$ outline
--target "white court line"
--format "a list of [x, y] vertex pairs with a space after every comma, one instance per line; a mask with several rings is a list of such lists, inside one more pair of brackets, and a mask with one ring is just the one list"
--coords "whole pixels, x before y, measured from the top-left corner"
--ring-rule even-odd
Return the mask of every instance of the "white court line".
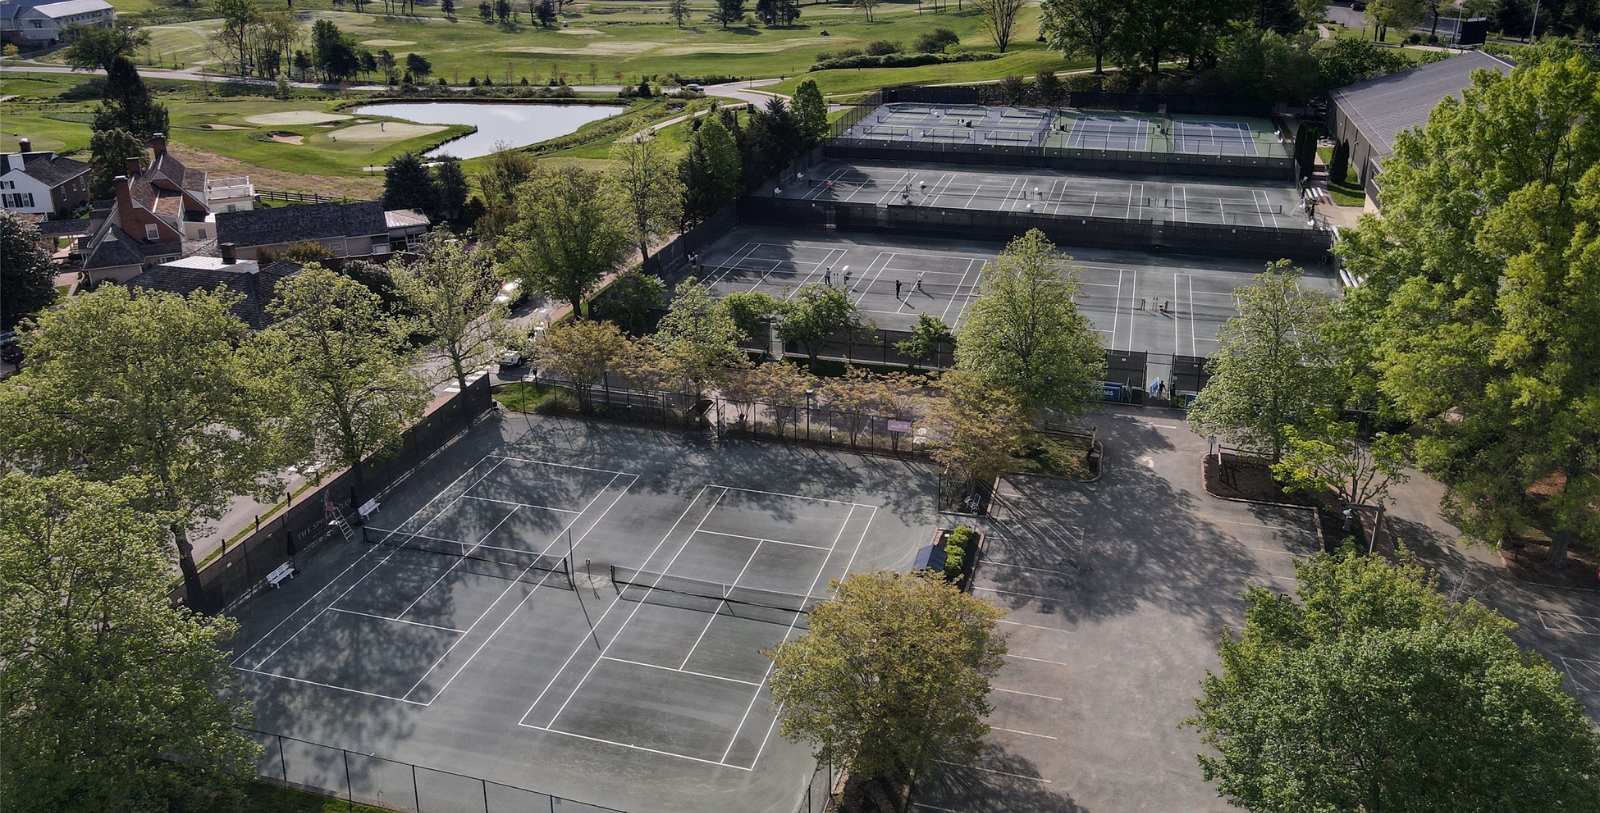
[[336, 612], [411, 625], [429, 628], [437, 630], [460, 634], [466, 632], [464, 630], [412, 621], [335, 607], [330, 608]]
[[891, 265], [895, 256], [894, 252], [887, 253], [887, 260], [879, 266], [875, 276], [871, 280], [867, 280], [867, 274], [871, 272], [874, 265], [878, 265], [879, 261], [884, 258], [884, 253], [880, 252], [877, 256], [872, 259], [867, 267], [862, 273], [859, 280], [846, 291], [847, 296], [853, 294], [858, 287], [862, 289], [861, 293], [852, 300], [858, 306], [870, 291], [873, 284], [887, 267]]
[[[608, 475], [616, 475], [625, 473], [616, 471], [591, 467], [550, 462], [535, 459], [495, 454], [491, 454], [485, 456], [508, 461], [527, 463], [531, 463], [541, 466], [572, 469], [593, 472]], [[755, 244], [759, 247], [765, 244]]]
[[909, 182], [915, 176], [915, 172], [904, 171], [899, 178], [889, 184], [887, 190], [879, 198], [876, 203], [884, 203], [886, 199], [898, 194]]
[[1057, 701], [1063, 701], [1064, 698], [1027, 692], [996, 687], [992, 687], [993, 691], [1050, 700]]
[[1180, 355], [1179, 339], [1181, 323], [1182, 319], [1178, 307], [1180, 302], [1178, 280], [1178, 275], [1175, 271], [1174, 276], [1174, 294], [1170, 311], [1174, 319], [1174, 355]]
[[[606, 643], [596, 660], [585, 672], [577, 685], [551, 718], [548, 725], [553, 727], [565, 709], [581, 690], [582, 686], [592, 674], [601, 660], [605, 659], [610, 648], [622, 636], [631, 620], [644, 605], [654, 589], [653, 585], [645, 592], [645, 600], [641, 600], [624, 620], [622, 624]], [[722, 486], [723, 490], [712, 504], [706, 515], [700, 521], [679, 549], [667, 563], [661, 572], [664, 576], [688, 546], [698, 528], [709, 518], [723, 498], [729, 493], [729, 489]]]
[[[486, 539], [493, 535], [506, 522], [519, 511], [520, 507], [508, 513], [483, 537], [472, 545], [470, 549], [453, 563], [412, 601], [396, 618], [401, 618], [459, 566], [468, 560], [468, 557], [480, 547]], [[562, 527], [563, 531], [571, 525]]]
[[1600, 683], [1592, 686], [1576, 678], [1575, 671], [1567, 665], [1573, 663], [1583, 664], [1584, 671], [1592, 671], [1600, 676], [1600, 661], [1577, 658], [1561, 657], [1563, 670], [1576, 686], [1585, 691], [1600, 692]]
[[[861, 534], [857, 541], [850, 558], [846, 563], [843, 573], [847, 575], [850, 573], [854, 561], [859, 552], [867, 534], [871, 527], [876, 515], [877, 508], [870, 506], [858, 506], [861, 507], [871, 507], [871, 512], [864, 526]], [[759, 763], [760, 758], [777, 725], [781, 710], [780, 706], [772, 721], [752, 762], [751, 769], [753, 770], [755, 765]], [[789, 633], [790, 632], [786, 632], [784, 638], [786, 641]], [[769, 664], [768, 673], [770, 677], [771, 666]], [[734, 740], [736, 742], [738, 734], [737, 729]], [[797, 622], [799, 617], [797, 613], [795, 621]], [[768, 679], [764, 676], [763, 683]], [[755, 698], [752, 698], [752, 707], [754, 702]], [[757, 697], [759, 697], [759, 688], [757, 692]], [[741, 730], [743, 723], [740, 724]], [[732, 744], [730, 743], [730, 751]], [[790, 630], [792, 631], [792, 624]]]
[[1051, 780], [1037, 777], [985, 768], [940, 760], [934, 760], [942, 764], [954, 767], [969, 769], [987, 773], [1007, 776], [1035, 781], [1047, 784], [1051, 784]]
[[[516, 579], [511, 580], [507, 586], [483, 612], [469, 626], [467, 632], [449, 647], [440, 656], [407, 692], [406, 696], [415, 691], [422, 683], [453, 651], [492, 610], [520, 581], [521, 577], [534, 568], [530, 565], [522, 570]], [[433, 699], [437, 699], [448, 687], [470, 664], [515, 612], [516, 607], [502, 621], [457, 670], [440, 688], [434, 695]], [[574, 550], [588, 534], [620, 500], [628, 489], [624, 488], [581, 537], [571, 545]], [[603, 487], [597, 491], [595, 495], [584, 508], [585, 513], [616, 482], [617, 478], [624, 476], [623, 472], [616, 472], [611, 480]], [[546, 546], [539, 553], [542, 557], [556, 544], [562, 534], [570, 530], [575, 522], [553, 535]], [[546, 572], [518, 605], [518, 607], [552, 576], [551, 572]], [[633, 479], [629, 486], [638, 481], [638, 475], [627, 474]]]
[[[584, 648], [590, 638], [591, 632], [586, 630], [579, 643], [569, 655], [560, 668], [555, 673], [527, 711], [519, 721], [518, 725], [533, 728], [541, 728], [538, 726], [529, 726], [524, 722], [527, 716], [538, 704], [578, 653]], [[701, 497], [710, 486], [703, 486], [690, 502], [679, 517], [646, 558], [645, 563], [649, 561], [666, 541], [670, 538], [677, 528], [699, 502]], [[611, 604], [592, 625], [591, 629], [597, 628], [621, 601], [616, 601]], [[720, 494], [717, 499], [722, 499]]]
[[1012, 595], [1038, 599], [1045, 601], [1060, 601], [1060, 597], [1051, 597], [1035, 594], [984, 587], [975, 587], [970, 589], [997, 593], [1007, 595]]
[[963, 811], [958, 811], [948, 808], [940, 807], [914, 801], [913, 806], [923, 809], [938, 811], [942, 813], [966, 813]]
[[388, 536], [390, 536], [398, 534], [407, 538], [426, 539], [426, 540], [447, 542], [464, 546], [471, 546], [473, 543], [461, 540], [421, 534], [409, 534], [397, 529], [386, 530], [368, 526], [366, 530]]
[[523, 503], [497, 499], [480, 497], [468, 494], [463, 496], [467, 499], [469, 499], [514, 506], [520, 508], [524, 507], [570, 514], [578, 514], [580, 512], [569, 509], [563, 509], [540, 505]]
[[1194, 316], [1195, 310], [1194, 305], [1193, 274], [1186, 274], [1189, 291], [1189, 311], [1191, 315], [1190, 323], [1191, 325], [1191, 356], [1198, 357], [1195, 321]]
[[961, 295], [961, 289], [972, 272], [972, 265], [976, 262], [976, 258], [969, 259], [967, 269], [962, 273], [962, 277], [957, 283], [956, 287], [941, 314], [941, 321], [946, 321], [948, 324], [948, 312], [950, 308]]
[[1055, 665], [1070, 667], [1072, 664], [1051, 660], [1011, 654], [1007, 653], [1004, 657], [1029, 661], [1045, 663]]
[[1061, 633], [1065, 634], [1069, 634], [1073, 631], [1049, 626], [1031, 624], [1004, 619], [998, 619], [997, 623], [1005, 624]]
[[[686, 667], [693, 654], [716, 619], [717, 615], [726, 604], [728, 599], [723, 598], [711, 613], [705, 626], [687, 653], [679, 668], [680, 670]], [[759, 540], [730, 586], [736, 588], [742, 577], [759, 552], [762, 543]]]
[[753, 769], [735, 765], [727, 765], [723, 763], [707, 759], [689, 756], [633, 744], [623, 743], [547, 727], [519, 724], [523, 727], [609, 745], [692, 761], [709, 765], [731, 768], [746, 771], [752, 771]]
[[849, 506], [866, 508], [871, 506], [837, 500], [774, 492], [752, 489], [721, 486], [712, 486], [728, 490], [762, 494], [772, 496], [777, 496], [810, 501], [832, 503]]
[[1183, 215], [1184, 222], [1187, 224], [1190, 220], [1188, 213], [1187, 186], [1179, 186], [1174, 188], [1182, 193], [1183, 201], [1181, 211]]
[[817, 272], [825, 266], [831, 268], [833, 264], [838, 261], [834, 259], [835, 253], [839, 254], [839, 261], [849, 254], [846, 249], [829, 249], [826, 255], [822, 261], [814, 263], [797, 263], [814, 265], [812, 269], [788, 294], [785, 299], [792, 298], [799, 289], [811, 283]]
[[759, 686], [759, 683], [680, 668], [676, 668], [638, 661], [607, 656], [602, 659], [627, 664], [665, 671], [671, 671], [711, 679], [742, 684], [749, 686]]
[[1093, 217], [1095, 216], [1094, 211], [1098, 201], [1098, 190], [1092, 190], [1093, 197], [1091, 201], [1091, 207], [1088, 216]]
[[759, 543], [764, 542], [822, 550], [828, 550], [830, 549], [822, 546], [775, 539], [756, 537], [746, 535], [701, 529], [698, 533], [708, 534], [755, 541]]
[[1122, 289], [1123, 269], [1117, 269], [1118, 273], [1118, 278], [1116, 300], [1116, 304], [1113, 310], [1113, 326], [1111, 330], [1112, 336], [1111, 346], [1114, 347], [1120, 315], [1121, 301], [1120, 295]]
[[411, 701], [386, 695], [303, 679], [280, 674], [241, 667], [233, 667], [239, 671], [292, 682], [345, 692], [370, 697], [417, 705], [426, 705], [415, 701]]
[[991, 730], [1000, 731], [1051, 740], [1058, 740], [1058, 737], [1040, 734], [995, 726], [990, 726]]
[[1126, 351], [1132, 353], [1131, 348], [1133, 341], [1135, 325], [1135, 321], [1133, 313], [1133, 304], [1137, 299], [1137, 285], [1138, 269], [1134, 269], [1130, 292], [1130, 317], [1129, 340]]
[[1249, 571], [1233, 569], [1220, 569], [1224, 572], [1227, 572], [1251, 576], [1253, 577], [1262, 576], [1280, 581], [1297, 582], [1297, 577], [1280, 576]]
[[[754, 693], [729, 743], [721, 757], [721, 761], [725, 761], [736, 743], [744, 725], [753, 709], [756, 702], [759, 698], [761, 690], [770, 676], [774, 663], [770, 663], [764, 674], [760, 685]], [[852, 506], [843, 520], [830, 550], [830, 559], [832, 550], [836, 550], [838, 542], [841, 538], [856, 508]], [[817, 584], [827, 569], [826, 558], [806, 591], [806, 595], [811, 595], [816, 591]], [[781, 640], [786, 641], [800, 619], [800, 614], [796, 612]], [[751, 767], [758, 763], [761, 750], [759, 750]], [[764, 749], [765, 738], [761, 747]], [[768, 737], [772, 729], [769, 727]]]
[[[384, 557], [370, 570], [359, 578], [343, 591], [326, 607], [319, 611], [297, 631], [291, 635], [269, 653], [268, 656], [257, 663], [258, 667], [262, 666], [274, 656], [279, 651], [313, 623], [321, 617], [323, 613], [330, 609], [341, 600], [346, 595], [363, 581], [368, 576], [369, 576], [385, 563], [386, 561], [401, 549], [397, 548], [391, 548], [389, 554]], [[452, 506], [464, 496], [464, 491], [462, 495], [458, 495], [447, 504], [445, 508], [421, 526], [421, 528], [425, 528], [440, 517]], [[499, 467], [504, 461], [501, 461], [494, 464], [480, 479], [472, 484], [475, 485]], [[340, 575], [342, 578], [343, 570]], [[364, 553], [361, 558], [365, 557]], [[315, 593], [312, 598], [315, 598]], [[467, 488], [470, 490], [471, 486]], [[412, 515], [414, 518], [415, 514]]]
[[[735, 269], [744, 270], [740, 264], [766, 245], [762, 243], [745, 243], [729, 257], [727, 261], [721, 263], [720, 276], [715, 280], [707, 278], [707, 284], [711, 285], [726, 281], [731, 270]], [[745, 257], [740, 257], [740, 253], [745, 253], [748, 248], [748, 252]]]
[[[1540, 610], [1536, 611], [1546, 631], [1575, 633], [1579, 634], [1600, 636], [1600, 617], [1587, 616], [1578, 614]], [[1554, 617], [1560, 619], [1574, 619], [1580, 622], [1572, 626], [1581, 627], [1577, 629], [1569, 627], [1552, 627], [1548, 617]], [[1586, 625], [1592, 626], [1595, 632], [1580, 628]]]
[[980, 562], [985, 565], [993, 565], [1009, 567], [1026, 570], [1072, 576], [1077, 574], [1071, 572], [1021, 565], [1005, 562], [984, 559]]
[[1273, 229], [1278, 227], [1277, 216], [1272, 210], [1272, 206], [1268, 197], [1264, 190], [1252, 190], [1252, 198], [1257, 200], [1258, 214], [1264, 212], [1266, 216], [1271, 217]]

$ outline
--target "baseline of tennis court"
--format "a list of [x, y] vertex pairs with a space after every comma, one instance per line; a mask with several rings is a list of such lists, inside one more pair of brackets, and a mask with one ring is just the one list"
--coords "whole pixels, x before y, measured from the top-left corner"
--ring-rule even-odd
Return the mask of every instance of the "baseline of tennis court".
[[[936, 474], [919, 464], [831, 454], [825, 459], [768, 443], [686, 448], [683, 435], [610, 424], [491, 414], [382, 498], [365, 540], [333, 537], [296, 556], [297, 576], [243, 604], [235, 649], [240, 688], [254, 701], [256, 729], [433, 769], [414, 790], [410, 775], [359, 774], [372, 764], [354, 764], [351, 781], [402, 811], [424, 797], [429, 813], [483, 810], [481, 794], [451, 800], [445, 771], [626, 811], [792, 813], [816, 765], [808, 747], [779, 737], [763, 651], [805, 632], [808, 609], [845, 573], [883, 567], [904, 571], [938, 524]], [[344, 764], [311, 762], [306, 750], [270, 748], [261, 770], [315, 788], [345, 788]]]
[[1188, 179], [1179, 184], [1162, 177], [1105, 175], [1042, 169], [1005, 169], [965, 170], [942, 165], [829, 160], [812, 167], [787, 188], [773, 190], [774, 197], [905, 206], [1023, 212], [1064, 217], [1107, 217], [1134, 220], [1294, 229], [1312, 229], [1296, 187], [1289, 182], [1260, 180]]
[[1072, 148], [1137, 151], [1147, 151], [1150, 147], [1150, 123], [1146, 118], [1128, 115], [1095, 114], [1072, 117], [1063, 117], [1057, 121], [1057, 129], [1067, 133], [1067, 146]]

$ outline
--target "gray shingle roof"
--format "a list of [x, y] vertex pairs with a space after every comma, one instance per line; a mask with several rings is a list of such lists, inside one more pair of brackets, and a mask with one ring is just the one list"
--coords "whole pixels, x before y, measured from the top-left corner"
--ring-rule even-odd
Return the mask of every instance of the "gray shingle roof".
[[344, 204], [334, 203], [296, 205], [273, 209], [217, 213], [217, 239], [221, 242], [232, 242], [242, 247], [284, 244], [306, 239], [388, 235], [382, 201], [364, 201]]
[[185, 296], [196, 290], [212, 290], [223, 287], [244, 297], [232, 307], [232, 312], [253, 329], [262, 330], [274, 320], [266, 308], [273, 301], [278, 282], [299, 272], [303, 266], [291, 261], [279, 261], [260, 268], [255, 274], [228, 269], [206, 269], [158, 266], [131, 279], [127, 283], [129, 287], [169, 292]]
[[88, 255], [84, 258], [83, 269], [88, 270], [133, 265], [142, 265], [148, 257], [181, 254], [181, 243], [141, 244], [116, 225], [107, 222], [102, 224], [101, 229], [90, 238]]
[[90, 166], [86, 163], [63, 157], [55, 156], [47, 152], [25, 153], [23, 157], [25, 174], [53, 188], [73, 179], [90, 171]]
[[1471, 74], [1477, 70], [1494, 70], [1507, 75], [1512, 69], [1512, 63], [1480, 51], [1471, 51], [1445, 60], [1398, 73], [1387, 75], [1333, 90], [1329, 97], [1356, 125], [1381, 156], [1392, 155], [1395, 137], [1402, 131], [1425, 125], [1432, 110], [1447, 96], [1457, 96], [1471, 84]]

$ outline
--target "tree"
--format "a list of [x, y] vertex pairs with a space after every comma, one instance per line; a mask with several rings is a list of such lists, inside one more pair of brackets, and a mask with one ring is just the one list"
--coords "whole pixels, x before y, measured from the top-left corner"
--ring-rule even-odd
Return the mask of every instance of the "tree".
[[743, 172], [739, 147], [731, 133], [715, 118], [709, 118], [695, 133], [678, 167], [679, 180], [684, 193], [682, 209], [685, 228], [697, 225], [734, 201], [740, 192]]
[[38, 225], [19, 213], [9, 209], [0, 210], [0, 329], [11, 330], [24, 318], [41, 310], [54, 302], [57, 294], [53, 286], [55, 273], [50, 260], [50, 254], [38, 245], [41, 239]]
[[668, 13], [673, 19], [676, 26], [680, 29], [684, 27], [684, 21], [688, 16], [690, 12], [688, 4], [688, 0], [668, 0]]
[[835, 597], [818, 603], [808, 616], [808, 633], [766, 652], [773, 662], [768, 686], [780, 711], [780, 733], [789, 740], [811, 742], [820, 760], [846, 766], [858, 776], [898, 783], [936, 768], [941, 761], [957, 763], [975, 758], [989, 729], [982, 719], [992, 711], [987, 701], [991, 680], [1003, 666], [1006, 644], [996, 625], [1004, 611], [960, 591], [937, 575], [880, 571], [850, 574], [830, 585]]
[[415, 53], [408, 53], [405, 59], [406, 69], [411, 74], [419, 84], [432, 73], [432, 66], [430, 61], [425, 57]]
[[1415, 454], [1421, 467], [1440, 476], [1448, 486], [1447, 505], [1470, 534], [1495, 543], [1537, 526], [1551, 535], [1550, 566], [1565, 566], [1569, 544], [1600, 538], [1600, 518], [1589, 506], [1600, 491], [1600, 406], [1600, 335], [1585, 325], [1600, 316], [1600, 289], [1593, 282], [1600, 245], [1596, 224], [1600, 206], [1600, 77], [1590, 59], [1575, 55], [1519, 65], [1509, 76], [1477, 74], [1462, 96], [1436, 108], [1424, 129], [1397, 139], [1395, 155], [1384, 163], [1385, 218], [1363, 220], [1341, 251], [1353, 272], [1367, 279], [1351, 296], [1351, 305], [1369, 317], [1362, 343], [1373, 360], [1379, 390], [1420, 432]]
[[1322, 90], [1341, 87], [1372, 78], [1409, 69], [1414, 66], [1400, 49], [1382, 47], [1367, 40], [1352, 38], [1335, 38], [1316, 47], [1320, 76], [1319, 85]]
[[683, 193], [668, 152], [651, 137], [645, 136], [627, 140], [613, 148], [613, 160], [618, 164], [611, 177], [627, 210], [631, 236], [639, 249], [641, 261], [649, 257], [649, 244], [652, 239], [667, 234], [680, 222]]
[[513, 240], [509, 240], [508, 263], [530, 289], [570, 303], [575, 314], [581, 313], [583, 301], [626, 255], [631, 242], [626, 211], [613, 186], [595, 172], [571, 165], [552, 170], [539, 169], [518, 191], [519, 220], [512, 230]]
[[468, 373], [491, 361], [507, 343], [506, 306], [495, 301], [500, 285], [493, 261], [486, 251], [470, 247], [464, 242], [436, 233], [423, 240], [417, 261], [408, 264], [398, 257], [391, 262], [391, 273], [403, 298], [406, 312], [415, 315], [415, 328], [430, 341], [428, 346], [437, 357], [445, 362], [460, 389], [466, 390]]
[[[1305, 28], [1306, 20], [1302, 16], [1297, 0], [1254, 0], [1251, 18], [1255, 29], [1261, 31], [1271, 31], [1282, 36], [1288, 36], [1299, 32]], [[1323, 13], [1319, 8], [1318, 19]]]
[[156, 133], [168, 132], [169, 117], [164, 105], [155, 102], [132, 62], [124, 57], [117, 57], [106, 77], [102, 104], [96, 109], [93, 130], [123, 129], [140, 138], [147, 138]]
[[976, 297], [959, 332], [954, 361], [959, 368], [977, 372], [1014, 397], [1026, 411], [1052, 410], [1074, 415], [1099, 398], [1104, 376], [1104, 349], [1090, 322], [1079, 312], [1072, 298], [1077, 293], [1077, 272], [1040, 231], [1032, 230], [1011, 242], [1002, 253], [982, 269]]
[[708, 287], [689, 276], [677, 285], [667, 312], [650, 340], [660, 351], [672, 376], [684, 384], [683, 390], [697, 401], [702, 399], [706, 386], [718, 378], [723, 370], [740, 362], [744, 357], [737, 344], [739, 331], [726, 309], [711, 293]]
[[168, 604], [169, 574], [162, 523], [148, 511], [147, 484], [132, 480], [106, 484], [63, 474], [40, 478], [11, 473], [0, 477], [0, 594], [7, 596], [0, 613], [0, 692], [7, 700], [6, 736], [0, 742], [0, 792], [16, 812], [207, 809], [253, 774], [260, 747], [235, 726], [249, 725], [248, 699], [239, 691], [225, 646], [239, 626], [226, 616], [207, 617]]
[[1032, 420], [1027, 408], [1018, 401], [1014, 393], [997, 386], [982, 374], [960, 369], [946, 372], [938, 381], [943, 397], [935, 399], [928, 419], [934, 435], [933, 459], [940, 465], [945, 476], [955, 482], [965, 483], [971, 490], [1015, 469], [1017, 456], [1023, 452], [1032, 438]]
[[1066, 56], [1083, 55], [1095, 58], [1095, 74], [1103, 74], [1103, 60], [1110, 53], [1120, 25], [1125, 4], [1122, 0], [1042, 0], [1040, 29], [1050, 47]]
[[214, 54], [225, 63], [231, 63], [237, 67], [239, 77], [248, 74], [248, 58], [250, 54], [250, 38], [253, 30], [260, 18], [260, 11], [252, 0], [212, 0], [211, 11], [222, 20], [220, 27], [211, 37], [210, 44]]
[[1508, 635], [1515, 625], [1473, 601], [1458, 602], [1441, 595], [1420, 566], [1408, 561], [1398, 566], [1348, 551], [1296, 563], [1298, 599], [1252, 586], [1246, 593], [1246, 623], [1242, 636], [1225, 635], [1221, 644], [1221, 674], [1207, 673], [1195, 715], [1188, 721], [1218, 753], [1198, 757], [1204, 774], [1233, 803], [1253, 811], [1503, 810], [1540, 811], [1595, 809], [1600, 803], [1600, 739], [1578, 702], [1561, 689], [1562, 676], [1541, 657], [1521, 649]]
[[867, 22], [873, 22], [873, 13], [881, 0], [853, 0], [853, 5], [864, 12]]
[[1147, 67], [1151, 76], [1159, 75], [1162, 61], [1171, 57], [1189, 34], [1193, 23], [1190, 3], [1177, 0], [1132, 0], [1125, 5], [1122, 18], [1115, 32], [1113, 49], [1125, 67], [1136, 69]]
[[1405, 463], [1406, 437], [1379, 433], [1370, 442], [1363, 442], [1354, 423], [1339, 421], [1331, 410], [1325, 410], [1305, 428], [1290, 427], [1286, 435], [1287, 449], [1281, 461], [1272, 468], [1278, 478], [1296, 488], [1311, 491], [1331, 489], [1345, 505], [1372, 505], [1387, 502], [1389, 485], [1406, 482], [1408, 478], [1402, 471]]
[[449, 19], [454, 19], [455, 12], [456, 10], [454, 0], [441, 0], [440, 6], [441, 12]]
[[1364, 19], [1374, 27], [1374, 41], [1382, 41], [1388, 28], [1395, 27], [1404, 30], [1409, 29], [1421, 21], [1425, 13], [1424, 0], [1371, 0], [1364, 12]]
[[807, 78], [798, 84], [792, 100], [792, 109], [800, 124], [801, 131], [808, 146], [820, 143], [827, 138], [829, 131], [829, 124], [827, 116], [827, 106], [815, 81]]
[[144, 143], [128, 131], [121, 129], [96, 129], [91, 132], [90, 142], [91, 160], [91, 198], [100, 199], [110, 197], [114, 192], [115, 177], [127, 174], [127, 158], [138, 157], [143, 164], [146, 151]]
[[979, 11], [984, 28], [989, 34], [1001, 54], [1005, 53], [1012, 37], [1013, 30], [1020, 12], [1027, 4], [1026, 0], [973, 0]]
[[929, 32], [919, 35], [914, 42], [912, 50], [918, 53], [945, 53], [949, 47], [959, 44], [960, 40], [958, 35], [951, 29], [944, 27], [938, 27]]
[[809, 369], [815, 372], [818, 354], [829, 338], [842, 332], [853, 332], [858, 329], [855, 304], [843, 289], [811, 283], [800, 288], [790, 300], [784, 303], [778, 327], [779, 336], [785, 341], [794, 341], [800, 343], [807, 355]]
[[386, 209], [416, 209], [430, 214], [436, 212], [439, 204], [439, 193], [432, 174], [415, 152], [403, 152], [391, 159], [385, 169], [383, 202]]
[[1349, 142], [1341, 139], [1336, 144], [1333, 150], [1328, 172], [1330, 181], [1337, 184], [1344, 184], [1348, 178], [1349, 164]]
[[1299, 284], [1301, 272], [1284, 261], [1272, 264], [1252, 284], [1234, 291], [1238, 313], [1217, 329], [1219, 347], [1206, 364], [1211, 378], [1189, 412], [1189, 424], [1199, 434], [1216, 434], [1226, 441], [1269, 454], [1273, 463], [1279, 462], [1293, 428], [1306, 426], [1322, 408], [1338, 403], [1340, 394], [1333, 370], [1334, 359], [1322, 333], [1331, 313], [1326, 295], [1303, 289]]
[[558, 13], [556, 5], [553, 0], [541, 0], [535, 8], [535, 15], [539, 24], [543, 27], [550, 28], [555, 26], [558, 18]]
[[745, 0], [716, 0], [716, 4], [711, 15], [712, 20], [721, 24], [722, 28], [726, 30], [730, 24], [742, 20], [746, 12], [745, 7]]
[[576, 393], [580, 410], [587, 414], [592, 410], [592, 389], [601, 382], [623, 356], [629, 341], [613, 323], [599, 321], [570, 319], [551, 325], [535, 348], [535, 357], [539, 365], [571, 385]]
[[438, 219], [455, 220], [461, 217], [470, 191], [469, 182], [461, 166], [460, 159], [449, 155], [439, 157], [431, 171], [433, 185], [437, 195], [434, 207], [430, 215]]
[[515, 206], [516, 188], [534, 175], [535, 163], [530, 155], [512, 147], [508, 142], [497, 142], [493, 153], [481, 159], [475, 176], [486, 206], [491, 209]]
[[0, 440], [0, 453], [18, 470], [51, 472], [72, 470], [89, 480], [112, 481], [129, 476], [145, 477], [148, 485], [137, 501], [139, 508], [158, 517], [175, 548], [192, 607], [211, 609], [199, 580], [189, 534], [202, 522], [220, 517], [234, 496], [280, 494], [276, 472], [290, 460], [280, 438], [288, 420], [264, 387], [247, 326], [230, 312], [236, 297], [200, 291], [185, 297], [163, 293], [134, 294], [120, 286], [104, 286], [39, 314], [35, 333], [22, 337], [29, 364], [0, 388], [0, 414], [7, 415], [7, 431]]
[[639, 335], [647, 330], [650, 312], [666, 303], [666, 286], [658, 277], [645, 274], [636, 269], [630, 269], [618, 275], [602, 294], [591, 301], [591, 309], [594, 316], [611, 322], [630, 334]]
[[404, 430], [421, 415], [429, 397], [427, 383], [411, 368], [412, 356], [407, 340], [408, 327], [386, 311], [380, 299], [362, 284], [312, 263], [277, 285], [278, 297], [269, 310], [278, 320], [265, 333], [276, 378], [285, 397], [295, 399], [295, 442], [308, 458], [326, 462], [337, 468], [355, 466], [362, 458], [399, 440]]
[[98, 70], [110, 72], [115, 61], [119, 57], [132, 60], [140, 50], [149, 44], [149, 34], [133, 23], [120, 22], [111, 28], [80, 26], [74, 28], [71, 41], [64, 53], [65, 61], [74, 70]]
[[784, 310], [784, 303], [764, 291], [734, 291], [723, 298], [722, 302], [738, 330], [743, 342], [764, 341], [768, 338], [768, 327], [772, 320]]
[[941, 348], [954, 348], [956, 343], [954, 331], [943, 320], [928, 313], [919, 313], [917, 321], [912, 330], [910, 338], [895, 344], [894, 348], [911, 361], [911, 369], [915, 370], [924, 360], [935, 357]]

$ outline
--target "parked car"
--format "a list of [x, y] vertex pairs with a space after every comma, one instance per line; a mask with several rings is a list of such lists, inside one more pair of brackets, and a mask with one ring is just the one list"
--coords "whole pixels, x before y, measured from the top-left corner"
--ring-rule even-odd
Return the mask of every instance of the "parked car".
[[0, 362], [20, 364], [23, 358], [23, 354], [18, 335], [15, 331], [0, 332]]
[[505, 371], [518, 368], [523, 366], [525, 360], [522, 351], [514, 348], [506, 349], [499, 361], [499, 367], [501, 371]]
[[509, 307], [515, 307], [527, 301], [529, 297], [528, 291], [524, 288], [519, 280], [510, 280], [502, 284], [495, 298], [495, 303], [505, 305]]

